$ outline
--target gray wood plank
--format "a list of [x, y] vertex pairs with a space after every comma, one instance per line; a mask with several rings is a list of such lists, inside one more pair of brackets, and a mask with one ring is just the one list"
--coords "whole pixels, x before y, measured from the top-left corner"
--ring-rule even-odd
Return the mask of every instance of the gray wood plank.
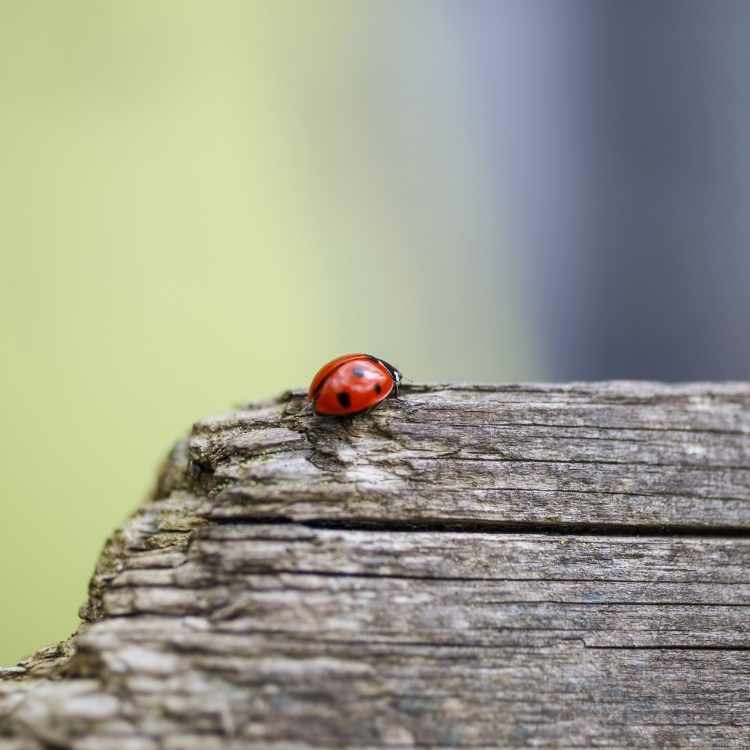
[[76, 636], [0, 673], [0, 749], [121, 750], [352, 747], [744, 748], [750, 746], [750, 459], [750, 386], [613, 384], [559, 386], [419, 386], [372, 414], [341, 422], [311, 416], [298, 393], [199, 423], [164, 464], [153, 497], [110, 539], [100, 558]]
[[313, 417], [297, 393], [282, 404], [198, 423], [187, 447], [191, 461], [217, 496], [205, 509], [210, 519], [281, 516], [295, 520], [338, 519], [507, 524], [588, 525], [747, 527], [750, 520], [750, 390], [746, 385], [670, 386], [655, 384], [613, 383], [607, 384], [540, 387], [448, 387], [424, 393], [418, 390], [367, 415], [344, 421]]

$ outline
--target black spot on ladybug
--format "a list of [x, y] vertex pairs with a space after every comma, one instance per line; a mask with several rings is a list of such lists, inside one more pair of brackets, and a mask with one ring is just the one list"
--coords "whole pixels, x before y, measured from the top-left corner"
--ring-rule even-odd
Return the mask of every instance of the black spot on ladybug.
[[338, 403], [344, 408], [349, 408], [351, 405], [351, 400], [350, 395], [346, 392], [338, 392], [336, 396]]
[[374, 390], [375, 393], [380, 394], [382, 391], [381, 385], [378, 383], [376, 383], [373, 390]]
[[353, 371], [353, 375], [356, 377], [361, 378], [365, 377], [365, 371], [360, 368], [354, 368]]

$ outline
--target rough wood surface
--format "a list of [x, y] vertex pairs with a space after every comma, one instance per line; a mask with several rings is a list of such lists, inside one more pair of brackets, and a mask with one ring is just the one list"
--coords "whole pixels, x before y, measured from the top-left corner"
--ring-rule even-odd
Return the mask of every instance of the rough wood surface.
[[0, 749], [163, 750], [263, 747], [750, 747], [750, 386], [741, 384], [672, 386], [624, 383], [560, 386], [415, 386], [371, 414], [341, 421], [311, 416], [299, 392], [199, 423], [166, 461], [152, 498], [110, 539], [101, 557], [76, 637], [0, 673]]

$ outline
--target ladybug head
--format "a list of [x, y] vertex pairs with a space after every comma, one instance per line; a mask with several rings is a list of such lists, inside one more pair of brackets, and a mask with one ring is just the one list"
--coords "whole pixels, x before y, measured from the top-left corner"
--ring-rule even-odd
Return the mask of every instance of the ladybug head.
[[400, 371], [395, 367], [389, 363], [383, 360], [378, 358], [377, 361], [381, 363], [389, 372], [394, 382], [394, 386], [393, 395], [397, 397], [400, 384], [402, 380], [402, 375]]

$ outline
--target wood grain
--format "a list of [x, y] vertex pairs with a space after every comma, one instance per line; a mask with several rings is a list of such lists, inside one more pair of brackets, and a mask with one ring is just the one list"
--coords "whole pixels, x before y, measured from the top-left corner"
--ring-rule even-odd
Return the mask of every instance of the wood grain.
[[310, 415], [300, 392], [198, 423], [166, 460], [153, 495], [107, 543], [92, 581], [81, 627], [73, 638], [0, 673], [0, 748], [144, 749], [280, 747], [749, 747], [750, 739], [750, 385], [666, 385], [624, 382], [557, 386], [415, 386], [371, 414], [340, 421]]

